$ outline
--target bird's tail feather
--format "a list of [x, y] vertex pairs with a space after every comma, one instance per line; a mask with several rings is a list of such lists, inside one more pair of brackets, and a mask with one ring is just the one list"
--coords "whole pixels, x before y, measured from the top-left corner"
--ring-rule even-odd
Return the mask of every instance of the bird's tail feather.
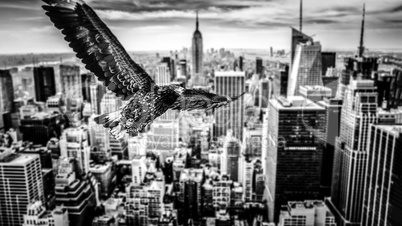
[[101, 124], [106, 128], [111, 128], [115, 127], [120, 124], [121, 111], [115, 111], [117, 112], [108, 113], [100, 115], [94, 118], [94, 120], [97, 124]]

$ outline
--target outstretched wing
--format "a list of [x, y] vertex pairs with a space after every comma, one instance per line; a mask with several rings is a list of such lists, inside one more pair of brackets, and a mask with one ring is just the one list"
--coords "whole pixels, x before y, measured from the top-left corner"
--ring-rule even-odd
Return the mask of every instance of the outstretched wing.
[[64, 39], [68, 42], [70, 47], [76, 52], [76, 56], [85, 64], [85, 67], [96, 75], [101, 82], [111, 90], [124, 99], [127, 99], [139, 90], [145, 90], [147, 93], [155, 84], [148, 74], [137, 64], [133, 61], [118, 40], [97, 15], [92, 8], [80, 0], [42, 0], [48, 4], [41, 7], [47, 11], [46, 14], [58, 29], [65, 35]]
[[176, 110], [186, 110], [191, 111], [189, 110], [204, 109], [213, 109], [227, 104], [239, 98], [242, 94], [238, 96], [233, 98], [222, 96], [212, 93], [199, 89], [186, 89], [176, 100], [174, 104], [169, 108]]

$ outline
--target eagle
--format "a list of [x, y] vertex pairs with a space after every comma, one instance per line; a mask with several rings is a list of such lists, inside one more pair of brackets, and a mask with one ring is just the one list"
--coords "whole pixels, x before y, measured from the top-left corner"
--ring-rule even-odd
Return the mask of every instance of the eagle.
[[42, 6], [54, 26], [59, 29], [70, 46], [87, 69], [93, 73], [106, 87], [128, 103], [118, 111], [100, 115], [94, 118], [95, 122], [109, 128], [112, 135], [118, 139], [123, 137], [126, 131], [130, 136], [135, 136], [144, 131], [148, 124], [161, 115], [169, 109], [187, 111], [198, 109], [214, 109], [228, 104], [241, 97], [244, 93], [234, 97], [222, 96], [199, 89], [187, 89], [175, 84], [158, 86], [141, 66], [134, 62], [116, 37], [90, 6], [81, 0], [42, 0], [47, 4]]

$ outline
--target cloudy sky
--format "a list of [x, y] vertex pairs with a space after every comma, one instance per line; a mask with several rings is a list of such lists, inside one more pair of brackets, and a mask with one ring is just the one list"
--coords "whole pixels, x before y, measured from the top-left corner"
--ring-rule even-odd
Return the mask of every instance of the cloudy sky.
[[[192, 34], [195, 28], [195, 12], [199, 10], [200, 27], [204, 40], [204, 48], [244, 48], [267, 49], [271, 46], [275, 49], [289, 49], [290, 43], [290, 26], [298, 27], [299, 15], [299, 0], [86, 0], [111, 29], [127, 49], [131, 51], [142, 50], [175, 50], [190, 46]], [[359, 39], [362, 5], [366, 2], [366, 25], [365, 46], [370, 49], [402, 49], [402, 0], [304, 0], [303, 5], [304, 24], [303, 31], [322, 43], [324, 49], [356, 49]], [[0, 0], [0, 54], [15, 53], [65, 52], [70, 51], [58, 30], [52, 26], [41, 7], [42, 3], [38, 0]]]

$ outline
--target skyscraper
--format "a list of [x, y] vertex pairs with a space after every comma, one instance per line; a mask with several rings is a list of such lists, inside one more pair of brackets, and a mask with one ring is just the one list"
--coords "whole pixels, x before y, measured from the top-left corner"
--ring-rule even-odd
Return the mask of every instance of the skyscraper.
[[[1, 114], [8, 112], [11, 112], [13, 107], [12, 105], [14, 101], [14, 94], [12, 77], [9, 70], [0, 70], [0, 110]], [[0, 115], [1, 118], [3, 116], [1, 115]]]
[[290, 58], [291, 56], [290, 68], [292, 68], [295, 55], [296, 48], [298, 44], [310, 42], [313, 42], [313, 39], [300, 31], [293, 28], [290, 29], [292, 29], [291, 42], [291, 49]]
[[34, 74], [35, 90], [36, 101], [45, 102], [46, 102], [47, 98], [56, 94], [56, 90], [55, 77], [54, 68], [52, 67], [35, 67], [33, 71]]
[[38, 155], [26, 154], [12, 154], [10, 149], [0, 148], [0, 207], [0, 225], [5, 226], [19, 226], [23, 224], [23, 216], [27, 211], [27, 207], [29, 203], [35, 200], [38, 200], [44, 203], [44, 196], [42, 174], [40, 160]]
[[155, 76], [155, 82], [158, 86], [162, 86], [170, 84], [171, 78], [169, 65], [165, 62], [158, 64], [157, 69]]
[[402, 156], [400, 152], [402, 149], [402, 125], [378, 125], [370, 125], [368, 144], [368, 156], [365, 186], [364, 189], [364, 197], [362, 219], [362, 225], [378, 226], [383, 225], [398, 225], [401, 223], [402, 209], [402, 181], [399, 179], [402, 168]]
[[322, 57], [322, 75], [326, 75], [327, 69], [330, 68], [335, 68], [336, 66], [336, 52], [323, 52], [321, 53]]
[[94, 180], [93, 176], [89, 178], [87, 174], [87, 176], [81, 180], [77, 178], [75, 173], [73, 169], [72, 163], [65, 157], [61, 162], [56, 180], [55, 193], [57, 206], [64, 206], [68, 210], [69, 226], [85, 226], [90, 224], [94, 216], [93, 211], [95, 197], [93, 181]]
[[367, 163], [367, 144], [369, 125], [377, 122], [377, 90], [372, 80], [352, 80], [345, 92], [345, 96], [341, 116], [340, 137], [336, 138], [335, 148], [330, 207], [332, 206], [339, 225], [360, 225], [362, 214], [362, 210], [365, 174]]
[[256, 60], [256, 69], [255, 73], [260, 76], [258, 77], [261, 78], [262, 78], [263, 74], [263, 59], [259, 57], [257, 57]]
[[[239, 99], [231, 103], [227, 106], [219, 108], [215, 110], [215, 115], [214, 136], [217, 137], [222, 136], [226, 136], [228, 129], [231, 129], [233, 132], [233, 136], [242, 141], [243, 126], [244, 118], [244, 103], [243, 98], [239, 98]], [[238, 72], [230, 71], [228, 72], [215, 72], [215, 93], [222, 95], [233, 97], [239, 95], [245, 91], [245, 72]]]
[[326, 129], [326, 146], [323, 155], [323, 161], [321, 187], [322, 187], [324, 196], [330, 196], [331, 192], [332, 180], [333, 164], [335, 148], [335, 143], [336, 137], [338, 137], [340, 133], [341, 116], [341, 112], [342, 106], [343, 101], [339, 99], [329, 99], [325, 98], [323, 101], [319, 101], [318, 104], [322, 106], [326, 109], [326, 119], [327, 117], [326, 124], [327, 122]]
[[319, 42], [308, 42], [305, 44], [298, 44], [296, 49], [294, 58], [289, 79], [288, 85], [287, 96], [299, 95], [299, 87], [307, 85], [313, 86], [318, 85], [323, 85], [322, 80], [322, 67], [321, 46]]
[[203, 68], [203, 44], [202, 35], [199, 29], [198, 13], [197, 11], [196, 22], [196, 29], [193, 34], [192, 43], [192, 76], [191, 74], [192, 85], [195, 86], [204, 85]]
[[60, 65], [60, 75], [62, 88], [62, 92], [66, 97], [68, 99], [82, 99], [82, 81], [80, 73], [80, 67], [76, 65], [72, 65], [62, 64], [64, 65]]
[[267, 152], [266, 158], [261, 161], [265, 164], [266, 182], [267, 189], [270, 195], [268, 201], [269, 210], [268, 212], [270, 221], [278, 222], [280, 207], [288, 202], [293, 200], [316, 199], [322, 197], [320, 193], [322, 159], [323, 151], [325, 147], [325, 140], [326, 122], [325, 109], [309, 100], [299, 96], [285, 98], [283, 97], [270, 100], [268, 110], [268, 144], [262, 152]]

